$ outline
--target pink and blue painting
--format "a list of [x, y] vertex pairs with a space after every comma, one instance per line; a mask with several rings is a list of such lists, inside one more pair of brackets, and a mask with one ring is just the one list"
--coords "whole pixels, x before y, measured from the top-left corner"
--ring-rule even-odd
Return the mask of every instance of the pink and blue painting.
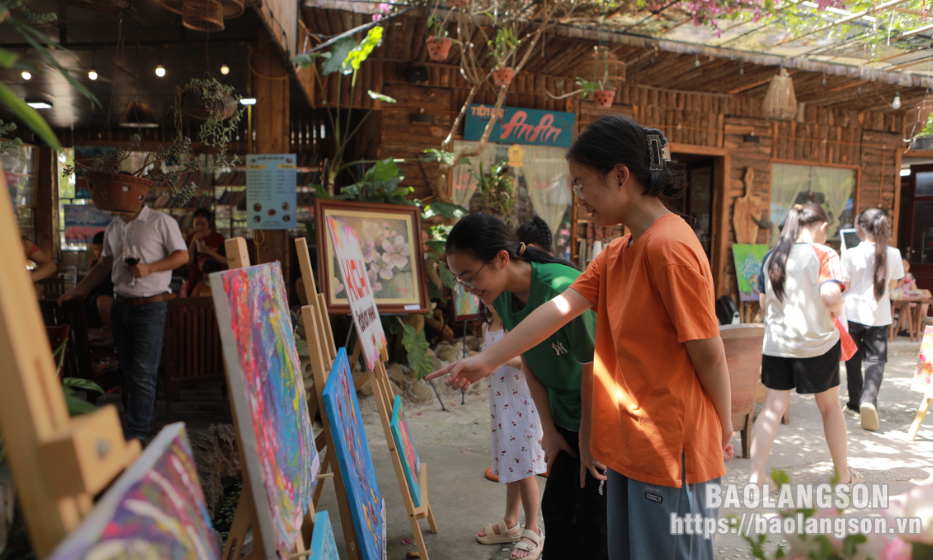
[[419, 478], [421, 470], [420, 461], [412, 439], [400, 396], [396, 395], [390, 425], [394, 440], [401, 459], [402, 465], [413, 502], [416, 507], [420, 507], [420, 487]]
[[83, 560], [102, 559], [125, 560], [140, 558], [167, 558], [181, 560], [215, 560], [220, 558], [220, 552], [208, 514], [184, 423], [174, 423], [163, 428], [132, 466], [125, 471], [106, 492], [80, 526], [53, 551], [48, 560]]
[[323, 399], [332, 432], [334, 448], [345, 487], [355, 531], [361, 550], [361, 560], [383, 560], [385, 556], [386, 526], [384, 501], [380, 493], [346, 352], [345, 348], [340, 348], [323, 392]]
[[314, 529], [311, 543], [309, 549], [310, 553], [309, 560], [340, 560], [333, 531], [328, 512], [326, 511], [318, 511], [315, 516]]
[[209, 276], [221, 338], [233, 412], [237, 420], [239, 437], [251, 486], [264, 548], [262, 558], [287, 560], [292, 553], [315, 486], [320, 465], [313, 434], [280, 264], [276, 262], [216, 273]]

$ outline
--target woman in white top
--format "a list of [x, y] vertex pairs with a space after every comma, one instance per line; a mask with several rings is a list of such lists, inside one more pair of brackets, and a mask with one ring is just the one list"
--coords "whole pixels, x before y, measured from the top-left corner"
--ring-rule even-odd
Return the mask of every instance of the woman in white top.
[[[860, 348], [846, 363], [848, 393], [847, 412], [854, 415], [860, 414], [862, 428], [876, 432], [880, 426], [877, 410], [877, 398], [887, 359], [887, 333], [892, 320], [889, 292], [904, 275], [903, 265], [898, 249], [888, 246], [890, 223], [884, 212], [877, 208], [871, 208], [862, 212], [856, 219], [857, 232], [862, 243], [844, 253], [842, 260], [843, 277], [846, 287], [844, 301], [849, 333]], [[865, 361], [865, 376], [863, 384], [862, 367]]]

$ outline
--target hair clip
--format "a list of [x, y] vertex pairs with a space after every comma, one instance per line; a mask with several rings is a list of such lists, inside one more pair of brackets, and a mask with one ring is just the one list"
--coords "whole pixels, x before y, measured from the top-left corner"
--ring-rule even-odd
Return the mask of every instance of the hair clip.
[[664, 157], [662, 139], [660, 135], [656, 134], [649, 134], [647, 137], [649, 152], [649, 169], [652, 171], [662, 171], [664, 168]]

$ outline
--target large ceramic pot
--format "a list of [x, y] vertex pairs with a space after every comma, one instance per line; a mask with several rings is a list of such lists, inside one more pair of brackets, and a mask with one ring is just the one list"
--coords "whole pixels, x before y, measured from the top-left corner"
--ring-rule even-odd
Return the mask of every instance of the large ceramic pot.
[[207, 120], [210, 116], [212, 112], [222, 112], [222, 120], [230, 118], [237, 111], [237, 102], [232, 96], [225, 94], [222, 100], [206, 99], [199, 89], [190, 89], [186, 88], [181, 95], [181, 107], [182, 113], [190, 117], [201, 120]]
[[598, 90], [594, 92], [594, 101], [597, 106], [601, 108], [611, 108], [613, 103], [616, 92], [615, 90]]
[[435, 37], [433, 36], [426, 39], [426, 44], [430, 58], [435, 61], [444, 61], [448, 58], [453, 42], [449, 37]]
[[154, 181], [127, 174], [119, 174], [95, 172], [90, 172], [83, 174], [94, 205], [100, 210], [125, 213], [135, 213], [140, 211], [150, 188], [154, 185]]
[[506, 86], [510, 84], [514, 75], [514, 70], [508, 67], [504, 67], [498, 69], [493, 72], [493, 80], [495, 85], [500, 87], [502, 86]]

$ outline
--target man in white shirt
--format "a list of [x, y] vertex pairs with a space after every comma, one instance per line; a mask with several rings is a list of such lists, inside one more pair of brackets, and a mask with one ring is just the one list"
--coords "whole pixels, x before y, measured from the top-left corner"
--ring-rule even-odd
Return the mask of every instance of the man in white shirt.
[[[144, 206], [137, 214], [117, 214], [106, 229], [101, 258], [77, 287], [60, 298], [59, 303], [77, 295], [85, 296], [109, 275], [114, 285], [114, 302], [111, 314], [114, 341], [122, 373], [127, 380], [129, 388], [126, 430], [126, 437], [146, 441], [154, 414], [158, 370], [160, 361], [172, 271], [188, 262], [188, 251], [177, 223], [171, 216]], [[124, 247], [134, 245], [139, 248], [138, 263], [133, 265], [124, 262]]]

